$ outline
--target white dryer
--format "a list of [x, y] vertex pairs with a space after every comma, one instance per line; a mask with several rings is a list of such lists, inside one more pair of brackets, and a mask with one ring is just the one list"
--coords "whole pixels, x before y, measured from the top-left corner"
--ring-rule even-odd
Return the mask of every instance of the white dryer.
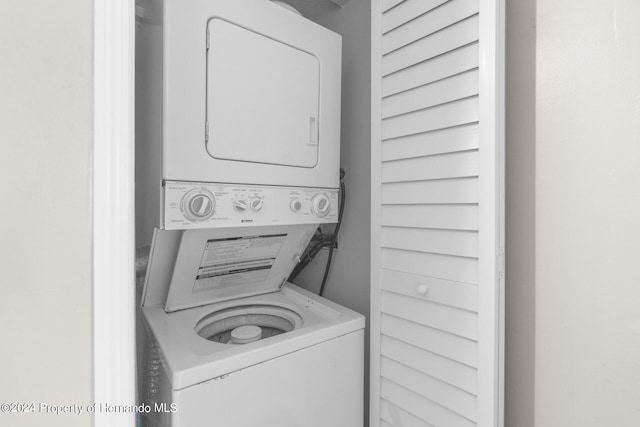
[[[137, 213], [148, 223], [138, 227], [138, 244], [149, 244], [153, 226], [170, 229], [215, 227], [215, 184], [312, 188], [333, 197], [339, 185], [341, 62], [341, 36], [267, 0], [149, 0], [141, 3], [136, 35], [136, 147]], [[245, 210], [258, 212], [262, 205], [257, 201]], [[176, 221], [172, 213], [183, 214], [186, 221]], [[244, 209], [241, 201], [237, 209]]]
[[363, 370], [364, 320], [363, 316], [286, 282], [286, 278], [297, 261], [296, 257], [311, 238], [315, 225], [288, 225], [247, 228], [175, 231], [159, 230], [155, 233], [143, 300], [142, 314], [159, 353], [162, 368], [156, 381], [151, 407], [166, 410], [154, 411], [155, 425], [170, 427], [361, 427], [363, 423]]

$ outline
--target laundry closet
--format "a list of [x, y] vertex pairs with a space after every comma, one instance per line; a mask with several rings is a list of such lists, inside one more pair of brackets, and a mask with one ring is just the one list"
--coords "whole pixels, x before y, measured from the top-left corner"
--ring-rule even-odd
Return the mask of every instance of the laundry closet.
[[[137, 1], [136, 64], [136, 239], [140, 254], [151, 251], [138, 287], [138, 401], [164, 403], [168, 410], [140, 418], [140, 424], [177, 427], [206, 425], [251, 426], [501, 426], [503, 409], [503, 326], [504, 247], [503, 134], [504, 34], [503, 2], [496, 0], [227, 0]], [[319, 238], [328, 241], [310, 256], [310, 249]], [[295, 270], [306, 257], [305, 269]]]

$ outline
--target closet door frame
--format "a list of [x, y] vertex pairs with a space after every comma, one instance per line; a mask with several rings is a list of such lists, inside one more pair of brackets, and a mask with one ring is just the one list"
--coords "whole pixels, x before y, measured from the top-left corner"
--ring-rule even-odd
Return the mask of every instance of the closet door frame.
[[479, 266], [480, 289], [478, 302], [479, 310], [479, 327], [478, 414], [479, 426], [491, 426], [502, 427], [504, 423], [504, 345], [505, 227], [505, 189], [504, 180], [505, 150], [505, 7], [504, 0], [479, 0], [480, 18], [479, 32], [480, 36], [480, 93], [479, 97], [480, 117], [480, 155], [479, 248], [481, 256]]
[[[94, 0], [94, 25], [93, 157], [93, 389], [93, 402], [114, 405], [133, 406], [135, 402], [135, 290], [134, 179], [134, 72], [135, 2], [131, 0]], [[136, 426], [136, 417], [134, 413], [94, 411], [93, 426]]]
[[382, 138], [382, 8], [382, 0], [371, 0], [371, 165], [371, 187], [370, 194], [371, 204], [370, 221], [371, 225], [370, 242], [370, 279], [371, 283], [370, 302], [370, 376], [369, 413], [370, 427], [380, 427], [380, 403], [381, 383], [380, 379], [381, 365], [381, 315], [381, 289], [380, 270], [381, 266], [382, 208], [382, 188], [381, 184], [382, 164], [381, 142]]

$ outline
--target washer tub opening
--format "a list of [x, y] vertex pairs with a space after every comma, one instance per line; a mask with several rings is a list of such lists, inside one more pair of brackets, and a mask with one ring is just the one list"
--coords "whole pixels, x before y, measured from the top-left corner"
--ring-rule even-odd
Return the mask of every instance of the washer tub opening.
[[[209, 314], [199, 321], [195, 328], [196, 333], [201, 337], [213, 342], [232, 345], [246, 343], [234, 339], [232, 335], [233, 331], [243, 326], [254, 326], [261, 329], [261, 337], [257, 339], [264, 339], [282, 334], [296, 329], [302, 325], [302, 318], [294, 311], [283, 307], [264, 305], [251, 305], [249, 306], [240, 306], [222, 310]], [[245, 342], [247, 343], [256, 341], [255, 339]]]

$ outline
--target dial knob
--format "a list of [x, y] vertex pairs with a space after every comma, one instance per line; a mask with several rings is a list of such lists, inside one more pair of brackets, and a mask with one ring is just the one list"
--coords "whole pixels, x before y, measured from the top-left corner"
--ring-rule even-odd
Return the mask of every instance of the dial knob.
[[250, 206], [251, 210], [256, 211], [258, 211], [262, 209], [264, 203], [262, 198], [260, 197], [255, 197], [250, 200]]
[[311, 211], [318, 217], [325, 217], [329, 213], [331, 209], [331, 205], [329, 197], [324, 193], [318, 193], [312, 197], [312, 206]]
[[182, 206], [183, 213], [188, 220], [193, 221], [203, 221], [208, 219], [213, 215], [215, 207], [215, 198], [208, 190], [201, 188], [189, 192], [183, 197]]
[[294, 212], [299, 212], [302, 207], [302, 203], [297, 199], [295, 199], [290, 202], [290, 209]]
[[246, 199], [236, 199], [238, 200], [234, 200], [233, 205], [234, 209], [238, 212], [242, 212], [246, 211], [249, 207], [248, 203], [247, 203]]

